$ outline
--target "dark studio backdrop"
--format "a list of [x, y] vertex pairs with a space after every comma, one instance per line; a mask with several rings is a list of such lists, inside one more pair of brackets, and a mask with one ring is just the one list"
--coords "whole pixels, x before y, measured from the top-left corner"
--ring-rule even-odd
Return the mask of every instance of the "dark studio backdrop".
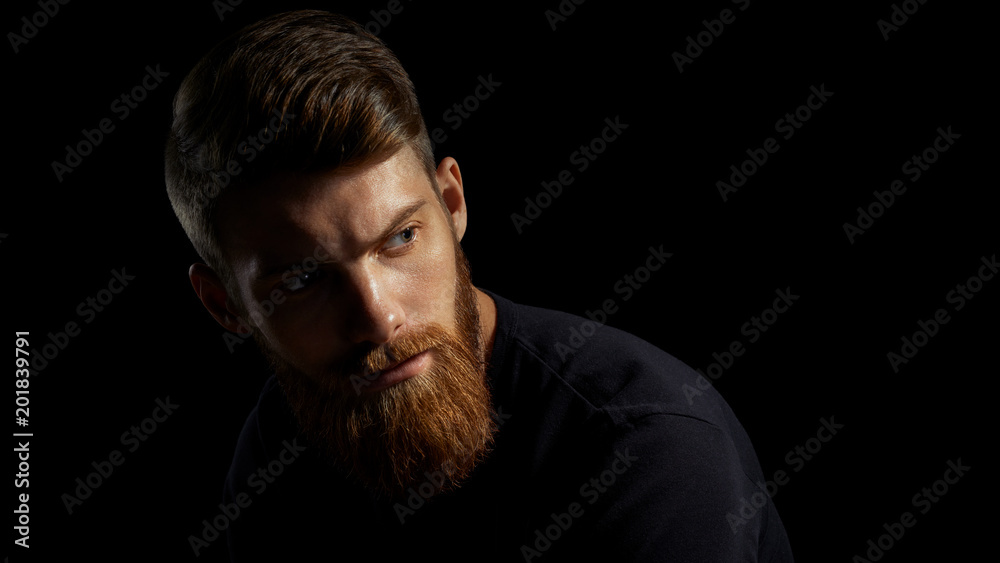
[[[186, 267], [197, 258], [169, 207], [162, 175], [162, 151], [174, 91], [197, 59], [221, 38], [270, 13], [304, 7], [339, 11], [367, 23], [397, 53], [415, 82], [429, 130], [439, 130], [436, 157], [456, 156], [465, 182], [471, 223], [463, 245], [477, 285], [519, 302], [585, 315], [610, 302], [606, 322], [644, 338], [705, 373], [731, 405], [751, 436], [798, 561], [968, 561], [990, 532], [981, 510], [993, 493], [991, 382], [996, 374], [998, 277], [992, 108], [995, 65], [986, 54], [994, 30], [980, 4], [940, 2], [799, 3], [746, 0], [657, 5], [596, 0], [522, 4], [400, 1], [340, 2], [69, 2], [5, 3], [7, 127], [0, 249], [5, 279], [3, 326], [16, 345], [15, 331], [28, 331], [30, 413], [17, 412], [17, 374], [8, 372], [10, 432], [11, 451], [28, 440], [28, 482], [19, 487], [18, 451], [8, 454], [7, 522], [18, 526], [19, 494], [28, 494], [29, 550], [8, 542], [9, 561], [97, 558], [113, 561], [226, 561], [224, 538], [195, 553], [190, 544], [220, 512], [221, 488], [240, 429], [269, 373], [251, 341], [230, 345], [190, 288]], [[584, 347], [590, 324], [565, 342]]]

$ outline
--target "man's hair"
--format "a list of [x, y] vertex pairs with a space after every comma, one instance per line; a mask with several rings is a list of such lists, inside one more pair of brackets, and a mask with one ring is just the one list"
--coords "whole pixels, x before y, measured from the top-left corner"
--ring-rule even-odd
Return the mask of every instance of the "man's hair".
[[409, 145], [415, 150], [436, 190], [434, 155], [411, 80], [387, 45], [344, 16], [318, 11], [295, 11], [272, 16], [246, 27], [219, 44], [199, 61], [180, 86], [173, 103], [173, 121], [165, 148], [165, 176], [169, 200], [182, 226], [201, 258], [219, 274], [231, 294], [236, 285], [221, 245], [216, 221], [220, 196], [279, 172], [349, 170], [381, 161]]

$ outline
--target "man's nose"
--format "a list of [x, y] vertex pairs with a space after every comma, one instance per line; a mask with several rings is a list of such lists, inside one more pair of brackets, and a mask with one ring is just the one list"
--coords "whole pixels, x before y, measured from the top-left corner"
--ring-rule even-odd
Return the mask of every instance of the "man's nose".
[[357, 269], [350, 277], [351, 294], [348, 298], [353, 301], [348, 319], [348, 337], [354, 343], [370, 342], [376, 344], [382, 344], [391, 340], [405, 321], [405, 315], [389, 279], [378, 271], [379, 265]]

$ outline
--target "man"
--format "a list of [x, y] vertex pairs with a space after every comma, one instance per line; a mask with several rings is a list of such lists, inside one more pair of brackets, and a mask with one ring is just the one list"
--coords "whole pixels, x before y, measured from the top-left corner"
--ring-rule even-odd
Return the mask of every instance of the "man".
[[724, 401], [711, 390], [688, 402], [682, 388], [695, 385], [695, 372], [655, 347], [611, 327], [599, 327], [578, 350], [563, 341], [583, 318], [519, 305], [473, 286], [460, 244], [468, 222], [462, 175], [454, 158], [436, 163], [410, 80], [388, 48], [353, 22], [321, 11], [279, 14], [246, 28], [213, 49], [187, 76], [174, 101], [174, 120], [166, 151], [166, 179], [172, 207], [205, 263], [190, 267], [190, 281], [207, 310], [229, 331], [250, 332], [275, 368], [241, 434], [224, 492], [229, 513], [224, 526], [233, 560], [391, 560], [405, 556], [467, 561], [602, 560], [631, 561], [792, 561], [784, 528], [763, 488], [764, 479], [750, 441]]

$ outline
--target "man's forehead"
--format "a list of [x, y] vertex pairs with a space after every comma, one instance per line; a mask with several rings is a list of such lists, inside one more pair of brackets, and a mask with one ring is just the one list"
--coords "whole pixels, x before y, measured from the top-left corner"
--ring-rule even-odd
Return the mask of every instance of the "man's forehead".
[[404, 149], [381, 162], [347, 171], [287, 175], [270, 179], [225, 207], [230, 211], [220, 221], [225, 230], [223, 243], [234, 250], [233, 257], [244, 263], [241, 268], [253, 270], [255, 277], [281, 263], [291, 264], [318, 253], [345, 258], [381, 241], [377, 239], [408, 209], [412, 214], [436, 199], [431, 182], [412, 150]]

